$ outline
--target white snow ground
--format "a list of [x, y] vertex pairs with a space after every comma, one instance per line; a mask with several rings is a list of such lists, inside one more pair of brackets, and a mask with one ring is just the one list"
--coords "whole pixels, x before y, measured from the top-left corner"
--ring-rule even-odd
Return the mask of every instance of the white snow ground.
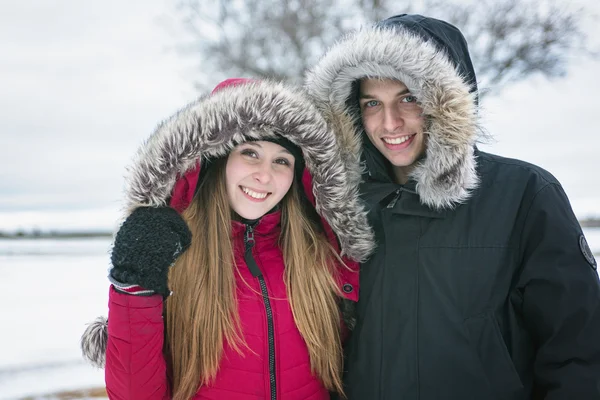
[[111, 238], [100, 239], [60, 240], [0, 240], [0, 306], [2, 321], [0, 332], [0, 399], [4, 400], [53, 393], [58, 391], [104, 386], [104, 373], [83, 362], [79, 348], [79, 338], [87, 323], [100, 315], [107, 315], [108, 282], [106, 278], [109, 263], [108, 252]]
[[[0, 314], [2, 321], [0, 332], [0, 400], [13, 400], [28, 396], [40, 396], [58, 391], [100, 387], [104, 385], [103, 371], [95, 369], [82, 360], [79, 348], [79, 338], [87, 323], [100, 315], [107, 315], [108, 282], [106, 278], [109, 262], [108, 254], [111, 238], [96, 239], [76, 239], [60, 240], [40, 239], [0, 240]], [[600, 229], [585, 229], [586, 237], [596, 256], [600, 258]]]

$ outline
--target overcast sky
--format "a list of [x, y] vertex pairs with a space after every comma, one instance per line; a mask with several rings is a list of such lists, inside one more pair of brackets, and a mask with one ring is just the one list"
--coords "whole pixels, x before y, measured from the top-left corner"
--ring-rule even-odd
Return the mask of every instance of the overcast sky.
[[[174, 0], [13, 0], [3, 0], [0, 18], [0, 206], [0, 230], [28, 220], [72, 219], [71, 223], [83, 226], [110, 226], [119, 209], [125, 168], [142, 140], [152, 132], [156, 124], [197, 96], [192, 84], [195, 77], [192, 67], [195, 60], [183, 57], [172, 50], [180, 38], [163, 24], [164, 18], [173, 14]], [[600, 92], [600, 62], [573, 60], [568, 77], [558, 80], [534, 79], [505, 89], [501, 95], [486, 99], [483, 114], [487, 129], [496, 138], [494, 143], [484, 146], [485, 150], [530, 161], [550, 170], [563, 184], [578, 216], [600, 215], [600, 132], [596, 119], [600, 114], [600, 106], [597, 97]], [[600, 7], [595, 0], [581, 0], [598, 13]], [[591, 35], [600, 39], [600, 29], [593, 25]]]

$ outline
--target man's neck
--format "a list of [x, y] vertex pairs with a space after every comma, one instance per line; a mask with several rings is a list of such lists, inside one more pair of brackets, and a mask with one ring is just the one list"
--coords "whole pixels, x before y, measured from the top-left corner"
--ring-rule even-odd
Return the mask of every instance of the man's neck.
[[411, 166], [404, 167], [400, 167], [392, 166], [392, 170], [395, 183], [397, 183], [403, 185], [407, 183], [409, 179], [409, 176], [413, 169], [414, 169], [414, 165], [409, 165]]

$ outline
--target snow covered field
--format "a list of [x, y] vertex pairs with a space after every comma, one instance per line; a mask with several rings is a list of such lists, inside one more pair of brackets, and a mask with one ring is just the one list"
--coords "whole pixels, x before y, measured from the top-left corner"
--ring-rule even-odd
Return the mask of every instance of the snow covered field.
[[[95, 369], [82, 361], [79, 348], [79, 337], [85, 328], [85, 324], [100, 315], [107, 315], [107, 303], [108, 283], [106, 277], [109, 261], [108, 253], [111, 238], [96, 239], [40, 240], [0, 240], [0, 314], [2, 318], [2, 328], [0, 332], [0, 400], [20, 399], [26, 396], [36, 397], [60, 391], [99, 387], [104, 385], [103, 371]], [[600, 254], [600, 229], [588, 229], [584, 232], [597, 258]]]
[[98, 239], [62, 240], [0, 240], [0, 314], [2, 318], [2, 328], [0, 332], [0, 399], [16, 399], [68, 390], [103, 386], [104, 380], [103, 371], [95, 369], [82, 361], [79, 348], [79, 337], [85, 328], [85, 324], [100, 315], [107, 315], [108, 282], [106, 278], [109, 263], [108, 252], [111, 238]]

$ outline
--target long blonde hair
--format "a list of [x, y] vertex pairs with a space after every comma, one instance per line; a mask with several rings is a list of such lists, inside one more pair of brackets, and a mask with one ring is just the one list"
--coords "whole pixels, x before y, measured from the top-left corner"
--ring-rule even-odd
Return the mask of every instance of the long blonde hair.
[[[166, 300], [165, 310], [166, 338], [165, 352], [169, 363], [173, 396], [174, 400], [186, 400], [194, 396], [200, 386], [210, 384], [216, 377], [225, 341], [240, 353], [245, 345], [235, 295], [236, 282], [233, 249], [231, 238], [232, 215], [227, 196], [225, 182], [226, 157], [222, 157], [208, 169], [192, 202], [183, 215], [193, 235], [192, 244], [169, 271], [169, 285], [174, 294]], [[338, 305], [339, 290], [336, 278], [337, 265], [341, 260], [323, 233], [315, 210], [302, 199], [300, 184], [295, 180], [282, 202], [282, 227], [280, 242], [285, 262], [285, 285], [296, 325], [307, 345], [311, 362], [311, 369], [327, 389], [343, 394], [341, 378], [343, 363], [341, 339], [341, 317]]]

